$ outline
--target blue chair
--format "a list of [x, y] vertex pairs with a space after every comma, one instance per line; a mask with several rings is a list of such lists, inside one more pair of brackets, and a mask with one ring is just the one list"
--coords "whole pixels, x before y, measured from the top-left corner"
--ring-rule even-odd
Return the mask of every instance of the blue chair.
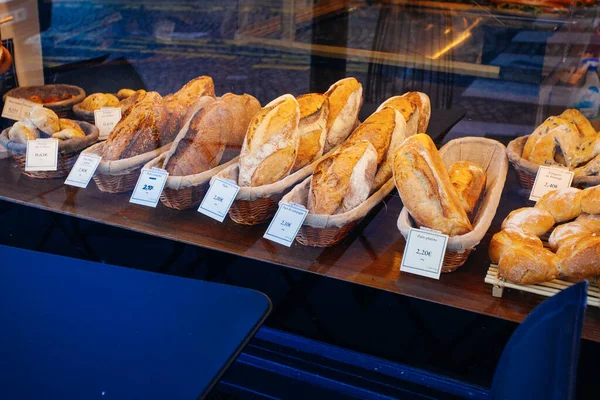
[[580, 342], [587, 296], [587, 282], [581, 282], [567, 289], [546, 300], [536, 308], [514, 332], [504, 350], [495, 372], [491, 390], [492, 399], [571, 399], [575, 398], [576, 375], [580, 346]]

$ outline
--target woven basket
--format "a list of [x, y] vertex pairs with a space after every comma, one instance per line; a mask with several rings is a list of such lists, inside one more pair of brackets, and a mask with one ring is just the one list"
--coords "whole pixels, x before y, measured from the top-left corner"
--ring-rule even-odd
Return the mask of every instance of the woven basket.
[[[82, 101], [77, 103], [73, 105], [72, 110], [74, 114], [78, 119], [90, 122], [91, 123], [95, 123], [95, 116], [94, 111], [92, 111], [85, 109], [81, 107], [83, 100]], [[116, 93], [112, 93], [115, 97], [116, 97]], [[118, 105], [114, 107], [119, 107]]]
[[[483, 167], [487, 175], [486, 188], [476, 216], [472, 219], [474, 230], [466, 234], [449, 237], [441, 272], [452, 272], [465, 263], [469, 255], [481, 241], [488, 230], [496, 213], [505, 183], [508, 166], [505, 147], [500, 143], [494, 140], [476, 137], [467, 137], [450, 141], [440, 149], [440, 154], [447, 168], [455, 162], [464, 160], [473, 162]], [[398, 220], [398, 228], [406, 240], [410, 228], [417, 228], [407, 209], [403, 207]]]
[[74, 121], [80, 126], [86, 135], [86, 138], [76, 138], [59, 141], [58, 150], [57, 171], [25, 171], [26, 159], [26, 144], [14, 142], [8, 139], [8, 132], [10, 128], [4, 129], [0, 135], [0, 145], [4, 146], [15, 161], [15, 166], [21, 170], [23, 174], [32, 178], [43, 179], [47, 179], [62, 178], [68, 176], [81, 151], [94, 143], [98, 140], [99, 130], [93, 125], [83, 121]]
[[49, 85], [19, 87], [11, 90], [2, 97], [5, 102], [7, 96], [23, 99], [29, 99], [30, 96], [38, 96], [42, 98], [53, 96], [58, 97], [65, 93], [75, 96], [73, 98], [55, 102], [42, 104], [43, 106], [52, 110], [61, 118], [67, 118], [74, 104], [81, 102], [86, 96], [85, 91], [81, 88], [77, 86], [62, 84], [47, 84]]
[[[342, 241], [357, 224], [394, 189], [394, 184], [393, 179], [390, 179], [378, 190], [372, 194], [367, 200], [357, 207], [352, 210], [345, 213], [332, 215], [308, 214], [296, 237], [296, 241], [303, 245], [317, 247], [330, 247]], [[312, 176], [307, 178], [302, 182], [294, 187], [290, 192], [282, 198], [281, 203], [294, 203], [307, 207], [309, 189]]]
[[[144, 165], [169, 149], [172, 144], [168, 144], [156, 150], [125, 159], [108, 161], [102, 160], [97, 168], [93, 178], [99, 190], [109, 193], [121, 193], [130, 191], [134, 189], [138, 179], [141, 170]], [[101, 142], [83, 151], [93, 153], [101, 156], [103, 152], [106, 142]]]
[[[529, 136], [522, 136], [510, 142], [507, 148], [508, 159], [516, 171], [519, 179], [520, 185], [527, 190], [531, 190], [533, 186], [539, 166], [521, 157], [524, 147]], [[575, 176], [573, 179], [572, 186], [583, 188], [593, 186], [600, 185], [600, 176]]]

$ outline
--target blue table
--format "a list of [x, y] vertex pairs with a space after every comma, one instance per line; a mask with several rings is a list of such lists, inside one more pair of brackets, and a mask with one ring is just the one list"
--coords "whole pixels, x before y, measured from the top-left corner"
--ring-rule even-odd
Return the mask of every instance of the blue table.
[[271, 308], [270, 300], [261, 293], [246, 289], [101, 264], [8, 247], [0, 245], [0, 399], [194, 399], [207, 393], [263, 322]]

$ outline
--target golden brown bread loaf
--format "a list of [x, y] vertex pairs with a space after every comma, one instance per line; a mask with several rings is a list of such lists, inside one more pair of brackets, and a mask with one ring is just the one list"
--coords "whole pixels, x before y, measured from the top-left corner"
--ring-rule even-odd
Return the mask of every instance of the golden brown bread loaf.
[[386, 100], [378, 107], [377, 111], [379, 111], [386, 107], [391, 107], [398, 111], [403, 117], [406, 123], [406, 137], [412, 136], [418, 133], [419, 121], [419, 110], [416, 104], [413, 103], [408, 97], [402, 96], [395, 96]]
[[232, 93], [225, 93], [218, 101], [222, 104], [230, 111], [233, 116], [234, 124], [231, 130], [224, 138], [224, 142], [226, 146], [236, 149], [241, 149], [250, 122], [254, 116], [261, 108], [260, 102], [254, 97], [248, 94], [237, 95]]
[[329, 113], [329, 100], [324, 94], [314, 93], [297, 96], [300, 112], [300, 118], [298, 127], [299, 139], [298, 153], [292, 171], [298, 170], [316, 160], [323, 155], [323, 151], [327, 132], [327, 120]]
[[504, 253], [513, 248], [521, 246], [527, 246], [535, 248], [543, 248], [543, 244], [540, 238], [532, 234], [517, 228], [507, 228], [495, 234], [491, 239], [488, 251], [492, 263], [497, 264]]
[[578, 131], [581, 136], [586, 137], [598, 137], [597, 132], [589, 121], [579, 110], [575, 109], [567, 109], [559, 116], [562, 118], [570, 122], [576, 126]]
[[408, 92], [401, 96], [408, 98], [417, 107], [418, 111], [418, 122], [417, 133], [426, 133], [430, 119], [431, 111], [430, 99], [425, 93], [419, 92]]
[[451, 165], [448, 172], [450, 180], [456, 191], [463, 207], [468, 214], [473, 212], [483, 194], [486, 184], [486, 172], [478, 165], [469, 161], [457, 161]]
[[182, 176], [200, 173], [216, 167], [219, 163], [225, 149], [226, 138], [232, 131], [235, 121], [234, 117], [227, 106], [221, 101], [215, 101], [199, 110], [191, 119], [185, 134], [180, 133], [168, 153], [163, 166], [171, 175]]
[[512, 211], [503, 222], [501, 227], [502, 229], [513, 228], [517, 228], [535, 235], [541, 236], [548, 232], [555, 224], [555, 220], [549, 212], [538, 208], [529, 207], [525, 207]]
[[240, 154], [239, 167], [238, 186], [260, 186], [276, 182], [288, 175], [296, 159], [299, 142], [299, 136], [298, 127], [300, 112], [298, 103], [292, 95], [287, 94], [277, 98], [269, 103], [255, 114], [249, 125]]
[[567, 243], [560, 246], [557, 252], [558, 260], [558, 264], [562, 274], [568, 277], [578, 279], [586, 279], [600, 275], [600, 235], [581, 235], [575, 240], [571, 240]]
[[316, 167], [312, 177], [309, 191], [307, 209], [314, 214], [324, 214], [328, 215], [344, 213], [351, 210], [363, 202], [368, 198], [373, 181], [377, 165], [377, 152], [371, 143], [367, 140], [345, 143], [332, 154], [320, 162]]
[[581, 204], [582, 200], [582, 190], [572, 187], [566, 189], [550, 191], [541, 197], [534, 207], [548, 211], [553, 217], [556, 223], [559, 223], [571, 220], [579, 216], [582, 212], [582, 208]]
[[332, 85], [325, 94], [328, 98], [329, 102], [329, 113], [327, 121], [327, 131], [324, 149], [325, 153], [344, 141], [352, 131], [357, 122], [360, 109], [362, 105], [362, 85], [354, 78], [351, 77], [340, 80]]
[[34, 126], [42, 132], [49, 136], [59, 131], [60, 127], [59, 118], [57, 114], [53, 111], [40, 105], [36, 105], [30, 109], [28, 114], [28, 118]]
[[596, 215], [583, 213], [577, 218], [576, 218], [574, 222], [578, 222], [584, 224], [589, 227], [595, 230], [600, 231], [600, 215]]
[[560, 247], [569, 242], [575, 238], [584, 235], [590, 235], [598, 231], [591, 226], [577, 221], [573, 221], [568, 223], [557, 226], [553, 231], [549, 238], [548, 242], [552, 251], [557, 251]]
[[581, 198], [581, 209], [583, 213], [594, 214], [600, 214], [600, 185], [584, 189]]
[[130, 113], [132, 109], [136, 104], [144, 99], [148, 92], [144, 90], [137, 90], [136, 93], [124, 99], [119, 103], [119, 107], [121, 110], [122, 119], [126, 117]]
[[9, 140], [19, 143], [27, 143], [28, 140], [34, 140], [40, 137], [40, 132], [34, 124], [28, 119], [25, 119], [21, 121], [17, 121], [9, 130], [8, 135]]
[[558, 263], [558, 257], [550, 251], [544, 248], [523, 245], [521, 246], [516, 246], [504, 252], [498, 263], [498, 270], [499, 276], [510, 282], [518, 284], [535, 284], [550, 281], [557, 278], [560, 274]]
[[424, 134], [418, 134], [405, 140], [394, 153], [393, 164], [393, 172], [395, 183], [403, 203], [419, 227], [423, 226], [440, 231], [451, 236], [460, 235], [472, 231], [472, 226], [454, 188], [451, 183], [445, 166], [431, 138]]

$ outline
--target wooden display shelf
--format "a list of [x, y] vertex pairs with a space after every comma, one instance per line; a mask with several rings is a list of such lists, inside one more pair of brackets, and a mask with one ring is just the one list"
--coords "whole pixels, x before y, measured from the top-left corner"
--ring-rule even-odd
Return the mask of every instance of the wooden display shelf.
[[[395, 225], [402, 206], [397, 194], [389, 195], [384, 204], [378, 207], [339, 245], [326, 249], [305, 247], [295, 243], [290, 249], [261, 238], [268, 224], [250, 227], [236, 224], [228, 218], [221, 224], [193, 210], [176, 211], [159, 204], [156, 209], [129, 204], [130, 193], [116, 194], [101, 193], [91, 181], [87, 189], [80, 189], [64, 185], [62, 179], [48, 180], [31, 179], [21, 174], [9, 160], [0, 160], [0, 199], [169, 239], [213, 249], [380, 289], [473, 312], [516, 322], [522, 321], [544, 298], [533, 294], [506, 289], [502, 300], [491, 296], [491, 286], [484, 282], [489, 263], [487, 244], [493, 232], [498, 231], [497, 224], [512, 210], [527, 204], [517, 192], [518, 186], [513, 171], [509, 171], [509, 177], [496, 219], [496, 225], [472, 254], [466, 264], [455, 272], [442, 275], [439, 281], [399, 272], [399, 268], [405, 242]], [[583, 338], [600, 342], [600, 309], [591, 306], [587, 311], [583, 334]]]

